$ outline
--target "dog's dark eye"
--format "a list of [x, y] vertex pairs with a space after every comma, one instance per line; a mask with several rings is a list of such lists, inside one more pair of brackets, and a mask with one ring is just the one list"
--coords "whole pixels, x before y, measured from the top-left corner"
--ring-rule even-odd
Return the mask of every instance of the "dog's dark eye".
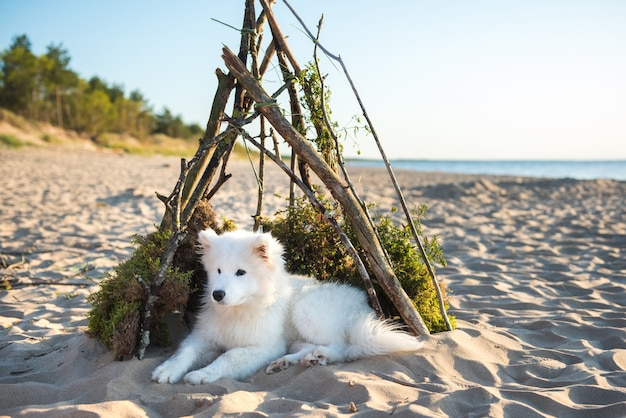
[[221, 269], [218, 268], [217, 270], [218, 274], [221, 274]]
[[236, 276], [242, 276], [246, 274], [246, 271], [245, 271], [241, 269], [239, 269], [238, 271], [237, 269]]

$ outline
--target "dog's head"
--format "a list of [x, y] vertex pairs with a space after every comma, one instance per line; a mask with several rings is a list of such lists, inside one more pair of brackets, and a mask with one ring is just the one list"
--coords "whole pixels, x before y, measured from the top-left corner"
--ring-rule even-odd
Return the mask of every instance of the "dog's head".
[[281, 244], [268, 233], [257, 233], [239, 230], [218, 235], [212, 230], [199, 231], [198, 240], [202, 263], [208, 275], [208, 282], [206, 296], [207, 303], [215, 303], [226, 306], [237, 306], [249, 303], [272, 303], [275, 297], [278, 277], [282, 277], [284, 269], [283, 248]]

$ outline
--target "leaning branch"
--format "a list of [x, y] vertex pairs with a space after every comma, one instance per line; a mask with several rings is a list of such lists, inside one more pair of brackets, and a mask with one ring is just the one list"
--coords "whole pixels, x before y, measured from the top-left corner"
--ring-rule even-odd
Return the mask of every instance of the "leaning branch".
[[291, 146], [298, 156], [311, 167], [333, 196], [342, 206], [354, 227], [357, 237], [365, 252], [377, 279], [398, 310], [407, 326], [416, 334], [429, 334], [428, 329], [406, 293], [402, 288], [391, 266], [384, 255], [381, 245], [376, 236], [370, 223], [366, 221], [366, 217], [359, 203], [351, 194], [345, 192], [349, 187], [326, 163], [315, 150], [285, 118], [273, 99], [267, 94], [238, 58], [225, 46], [222, 54], [226, 65], [256, 103], [262, 103], [266, 105], [255, 107]]
[[336, 61], [340, 64], [358, 102], [362, 112], [367, 122], [380, 154], [384, 162], [390, 178], [392, 182], [419, 252], [431, 278], [437, 295], [440, 312], [446, 324], [448, 330], [452, 330], [452, 326], [447, 315], [445, 307], [445, 303], [434, 268], [428, 257], [424, 247], [421, 241], [400, 187], [392, 168], [372, 123], [355, 86], [350, 76], [346, 66], [340, 55], [333, 54], [320, 44], [307, 27], [299, 16], [287, 1], [283, 0], [284, 2], [299, 22], [310, 38], [328, 57]]
[[167, 213], [171, 217], [172, 229], [172, 235], [169, 237], [162, 255], [157, 273], [151, 285], [148, 287], [141, 277], [137, 277], [139, 282], [148, 294], [142, 315], [141, 332], [137, 356], [141, 361], [145, 354], [146, 349], [150, 343], [150, 333], [153, 310], [155, 304], [159, 297], [160, 290], [162, 285], [165, 280], [167, 271], [171, 265], [175, 254], [180, 244], [187, 234], [186, 222], [181, 224], [181, 203], [183, 190], [183, 186], [188, 176], [190, 167], [184, 158], [181, 161], [181, 171], [176, 185], [173, 191], [165, 202]]
[[372, 306], [379, 318], [383, 318], [384, 314], [370, 276], [356, 249], [335, 218], [317, 198], [314, 193], [302, 180], [298, 178], [290, 168], [278, 157], [265, 148], [263, 144], [258, 142], [248, 134], [243, 134], [246, 139], [260, 150], [262, 154], [266, 155], [284, 171], [291, 178], [294, 183], [298, 185], [316, 209], [327, 219], [338, 235], [348, 252], [352, 258], [363, 281]]

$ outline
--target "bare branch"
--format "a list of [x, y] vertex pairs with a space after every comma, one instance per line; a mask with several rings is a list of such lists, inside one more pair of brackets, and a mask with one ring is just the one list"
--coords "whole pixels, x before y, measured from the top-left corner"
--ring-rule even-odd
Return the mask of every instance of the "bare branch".
[[266, 0], [259, 0], [262, 6], [266, 15], [272, 34], [274, 41], [278, 43], [279, 49], [283, 51], [286, 55], [295, 73], [298, 74], [301, 72], [300, 67], [288, 46], [272, 11], [269, 2]]

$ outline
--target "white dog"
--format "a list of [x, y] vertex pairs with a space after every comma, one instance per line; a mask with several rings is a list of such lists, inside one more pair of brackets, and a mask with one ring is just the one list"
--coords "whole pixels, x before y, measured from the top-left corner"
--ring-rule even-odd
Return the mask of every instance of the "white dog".
[[267, 374], [279, 371], [298, 363], [307, 366], [354, 360], [359, 358], [401, 351], [415, 351], [423, 345], [416, 338], [399, 330], [392, 324], [378, 320], [367, 302], [365, 293], [347, 285], [332, 283], [318, 283], [315, 279], [292, 275], [285, 271], [282, 245], [269, 234], [240, 231], [225, 233], [219, 236], [212, 229], [199, 232], [202, 262], [209, 276], [204, 305], [192, 332], [183, 341], [175, 354], [152, 372], [152, 379], [159, 383], [184, 381], [193, 384], [209, 383], [224, 377], [236, 379], [246, 378], [266, 365]]

